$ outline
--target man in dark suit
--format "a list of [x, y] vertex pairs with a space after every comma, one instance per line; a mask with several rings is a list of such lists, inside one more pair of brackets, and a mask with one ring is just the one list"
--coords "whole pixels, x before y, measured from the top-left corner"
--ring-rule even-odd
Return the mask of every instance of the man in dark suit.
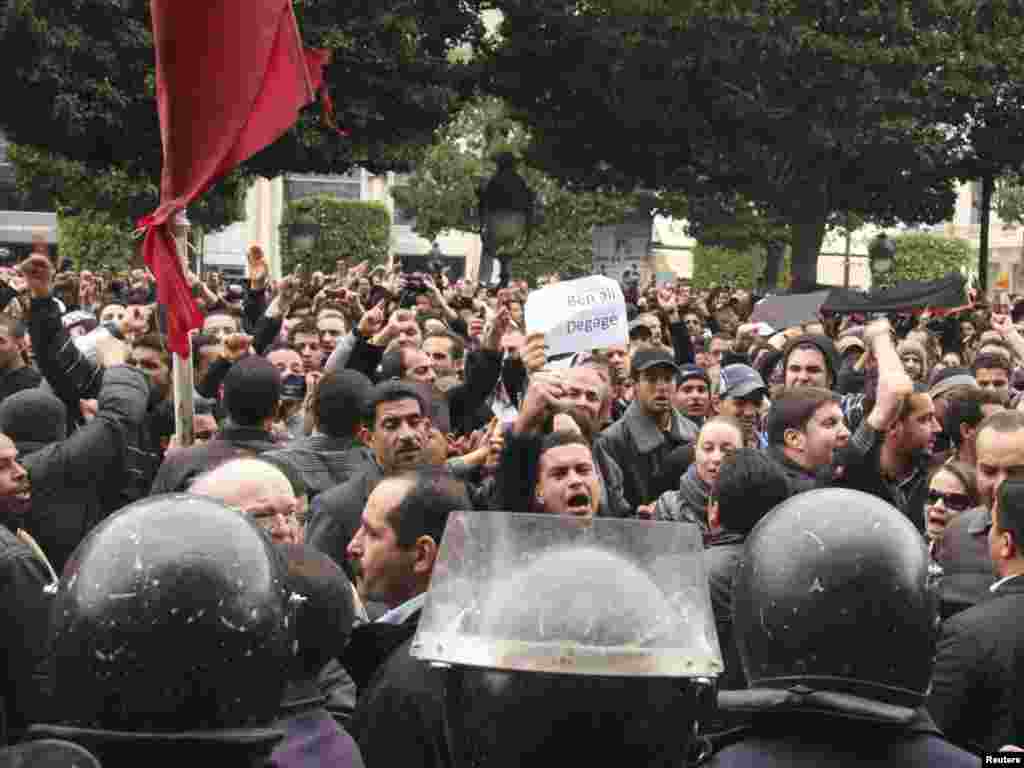
[[988, 589], [995, 578], [985, 535], [989, 526], [989, 511], [997, 488], [1013, 469], [1024, 467], [1024, 413], [1013, 409], [994, 413], [979, 424], [976, 440], [978, 491], [982, 506], [961, 513], [948, 524], [937, 552], [937, 560], [945, 572], [940, 586], [941, 616], [946, 618], [977, 603], [988, 595]]
[[934, 719], [951, 741], [975, 751], [995, 751], [1008, 744], [1017, 744], [1024, 735], [1018, 728], [1021, 706], [1017, 683], [1024, 651], [1024, 579], [1020, 578], [1024, 571], [1024, 468], [1010, 473], [996, 491], [988, 534], [989, 552], [997, 578], [989, 589], [989, 595], [975, 606], [948, 619], [942, 627], [928, 708]]
[[359, 529], [348, 547], [348, 556], [357, 563], [357, 587], [363, 600], [384, 603], [390, 610], [375, 622], [355, 628], [341, 661], [359, 686], [359, 698], [349, 729], [368, 765], [441, 768], [451, 765], [443, 725], [443, 681], [438, 671], [409, 654], [449, 512], [471, 508], [464, 485], [441, 467], [424, 467], [413, 471], [386, 476], [375, 488], [367, 501]]

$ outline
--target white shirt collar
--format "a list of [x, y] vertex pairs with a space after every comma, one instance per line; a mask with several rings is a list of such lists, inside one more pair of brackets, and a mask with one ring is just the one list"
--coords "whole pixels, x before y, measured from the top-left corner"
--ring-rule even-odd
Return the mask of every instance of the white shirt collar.
[[1015, 574], [1008, 576], [1004, 577], [998, 580], [989, 587], [991, 593], [995, 593], [1001, 585], [1012, 579], [1023, 574]]
[[397, 625], [404, 623], [411, 615], [421, 608], [428, 594], [424, 592], [391, 609], [378, 619], [377, 622], [381, 623]]

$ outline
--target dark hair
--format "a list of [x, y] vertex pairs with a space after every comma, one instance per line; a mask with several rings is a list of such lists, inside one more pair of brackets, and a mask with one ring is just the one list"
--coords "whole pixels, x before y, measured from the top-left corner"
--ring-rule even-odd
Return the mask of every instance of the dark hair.
[[225, 377], [223, 388], [223, 400], [225, 408], [233, 422], [239, 426], [256, 426], [275, 414], [280, 400], [281, 378], [276, 368], [264, 358], [253, 355], [241, 359], [232, 366]]
[[318, 384], [311, 407], [318, 428], [327, 435], [333, 437], [350, 437], [355, 435], [361, 423], [365, 402], [372, 392], [372, 383], [362, 374], [356, 370], [347, 369], [339, 371], [331, 371], [324, 375]]
[[290, 592], [303, 598], [298, 604], [295, 613], [295, 651], [290, 668], [290, 679], [298, 683], [315, 679], [331, 659], [339, 656], [344, 649], [355, 620], [354, 600], [351, 585], [341, 568], [327, 555], [309, 546], [294, 544], [276, 545], [286, 566], [285, 585]]
[[549, 450], [560, 447], [571, 445], [580, 445], [584, 446], [590, 450], [591, 446], [584, 436], [573, 431], [562, 430], [548, 434], [542, 439], [540, 453], [541, 456]]
[[817, 387], [788, 387], [778, 393], [772, 403], [766, 421], [767, 438], [770, 445], [782, 445], [787, 429], [805, 430], [808, 423], [818, 409], [827, 403], [839, 401], [839, 396], [833, 391]]
[[410, 549], [421, 536], [430, 536], [439, 546], [450, 512], [472, 509], [464, 483], [454, 477], [446, 467], [424, 466], [415, 470], [389, 475], [385, 480], [401, 480], [409, 482], [410, 486], [398, 504], [388, 515], [388, 522], [395, 532], [397, 546], [403, 549]]
[[288, 312], [288, 317], [295, 317], [300, 312], [306, 310], [312, 311], [312, 304], [310, 300], [303, 297], [301, 297], [294, 300]]
[[198, 367], [201, 361], [201, 354], [203, 349], [210, 346], [215, 346], [219, 344], [217, 339], [210, 335], [200, 333], [192, 336], [192, 359], [193, 367]]
[[157, 351], [160, 355], [162, 362], [170, 369], [172, 364], [171, 359], [171, 355], [167, 347], [165, 338], [161, 334], [153, 333], [146, 333], [138, 338], [131, 344], [132, 348], [140, 347]]
[[926, 487], [930, 487], [931, 480], [941, 472], [945, 471], [954, 476], [961, 484], [970, 498], [972, 506], [976, 506], [980, 501], [977, 480], [977, 474], [974, 467], [960, 461], [951, 461], [936, 466], [929, 472]]
[[714, 496], [718, 503], [720, 525], [731, 533], [747, 535], [761, 519], [777, 505], [786, 500], [790, 496], [787, 479], [780, 466], [760, 450], [748, 448], [739, 448], [723, 463], [716, 483]]
[[954, 446], [959, 447], [962, 441], [960, 426], [964, 424], [974, 428], [981, 423], [984, 417], [982, 405], [995, 404], [1002, 405], [1002, 401], [996, 393], [989, 390], [978, 390], [966, 387], [964, 392], [953, 398], [948, 398], [948, 403], [943, 422], [943, 431], [949, 438]]
[[[1019, 558], [1024, 554], [1024, 470], [1014, 469], [1009, 472], [1007, 478], [1000, 484], [996, 493], [998, 512], [998, 529], [1011, 533]], [[992, 521], [995, 523], [995, 514]]]
[[378, 384], [373, 388], [367, 401], [363, 413], [363, 423], [370, 431], [374, 431], [377, 413], [377, 409], [380, 404], [408, 399], [416, 400], [419, 404], [421, 414], [428, 418], [430, 414], [428, 405], [424, 400], [418, 389], [408, 383], [397, 380], [388, 380]]
[[972, 373], [976, 376], [979, 369], [999, 369], [1004, 370], [1009, 378], [1012, 372], [1011, 362], [1002, 356], [997, 354], [988, 353], [979, 355], [975, 358], [971, 368]]
[[319, 340], [319, 330], [317, 329], [315, 320], [311, 317], [304, 318], [289, 330], [288, 337], [288, 344], [294, 345], [296, 336], [301, 333], [316, 336]]
[[448, 331], [434, 331], [427, 334], [423, 340], [425, 342], [432, 338], [440, 338], [449, 340], [452, 344], [451, 349], [451, 353], [452, 359], [456, 361], [463, 358], [465, 350], [465, 343], [459, 336], [452, 332]]

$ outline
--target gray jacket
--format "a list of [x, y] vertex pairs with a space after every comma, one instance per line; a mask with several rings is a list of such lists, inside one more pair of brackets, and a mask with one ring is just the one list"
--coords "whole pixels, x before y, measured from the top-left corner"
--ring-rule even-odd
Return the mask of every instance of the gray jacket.
[[651, 481], [660, 471], [668, 455], [676, 449], [696, 440], [699, 431], [695, 424], [672, 408], [670, 429], [666, 435], [635, 400], [621, 419], [604, 430], [597, 438], [594, 445], [594, 455], [609, 486], [608, 493], [612, 501], [621, 496], [626, 506], [633, 511], [640, 505], [652, 503]]

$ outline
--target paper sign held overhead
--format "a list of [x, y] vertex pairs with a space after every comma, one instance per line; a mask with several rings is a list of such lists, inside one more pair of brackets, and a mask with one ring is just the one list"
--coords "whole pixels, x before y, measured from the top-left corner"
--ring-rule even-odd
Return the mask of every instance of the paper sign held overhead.
[[605, 348], [613, 345], [628, 344], [628, 324], [624, 297], [617, 281], [601, 276], [592, 276], [576, 280], [558, 283], [530, 293], [525, 306], [525, 321], [528, 334], [542, 333], [546, 336], [547, 352], [549, 356]]

